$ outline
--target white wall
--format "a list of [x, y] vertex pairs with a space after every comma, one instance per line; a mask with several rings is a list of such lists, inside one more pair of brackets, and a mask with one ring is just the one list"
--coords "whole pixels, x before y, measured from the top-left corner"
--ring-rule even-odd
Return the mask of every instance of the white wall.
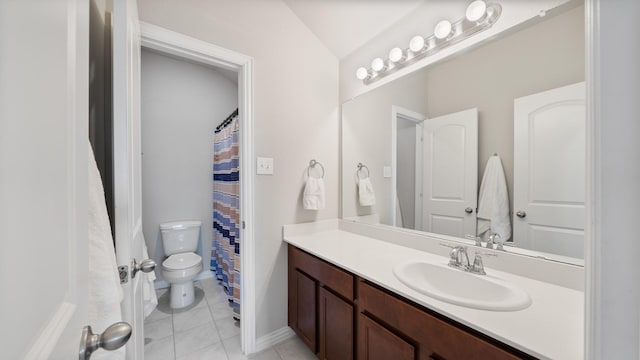
[[[212, 237], [212, 188], [213, 136], [216, 126], [238, 107], [238, 85], [215, 69], [172, 58], [143, 49], [141, 63], [142, 165], [142, 203], [143, 229], [150, 256], [159, 264], [165, 259], [159, 228], [160, 223], [179, 220], [202, 220], [201, 237], [197, 253], [203, 257], [204, 272], [208, 270], [211, 257]], [[156, 272], [158, 279], [163, 280], [159, 265]]]
[[[287, 325], [287, 266], [286, 247], [282, 241], [282, 225], [338, 217], [338, 164], [339, 160], [338, 121], [338, 61], [281, 0], [238, 0], [234, 1], [216, 0], [207, 1], [189, 0], [139, 0], [139, 12], [141, 20], [239, 52], [254, 58], [254, 85], [255, 149], [258, 156], [274, 157], [275, 161], [275, 172], [273, 176], [259, 176], [255, 177], [256, 209], [256, 289], [243, 289], [256, 292], [256, 336], [260, 337]], [[326, 210], [314, 212], [302, 210], [301, 197], [303, 186], [303, 175], [310, 159], [316, 159], [324, 165], [327, 196]]]

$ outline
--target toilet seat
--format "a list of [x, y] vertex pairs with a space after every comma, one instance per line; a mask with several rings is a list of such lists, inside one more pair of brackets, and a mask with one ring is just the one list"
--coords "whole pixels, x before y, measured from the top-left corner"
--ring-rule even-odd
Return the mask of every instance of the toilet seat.
[[191, 268], [197, 266], [202, 263], [202, 258], [198, 255], [194, 253], [180, 253], [178, 254], [174, 254], [168, 257], [162, 264], [163, 270], [170, 271], [179, 271]]

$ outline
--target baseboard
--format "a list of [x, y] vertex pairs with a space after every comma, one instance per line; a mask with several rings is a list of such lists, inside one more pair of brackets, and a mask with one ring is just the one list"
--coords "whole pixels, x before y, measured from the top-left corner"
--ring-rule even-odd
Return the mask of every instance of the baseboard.
[[[213, 272], [209, 270], [206, 270], [197, 275], [194, 281], [196, 281], [201, 280], [209, 278], [213, 278]], [[155, 289], [159, 289], [168, 288], [170, 285], [167, 281], [158, 279], [154, 281], [154, 287]]]
[[287, 326], [272, 332], [266, 335], [262, 336], [256, 340], [256, 347], [255, 351], [258, 352], [262, 351], [282, 342], [295, 336], [294, 331], [290, 327]]

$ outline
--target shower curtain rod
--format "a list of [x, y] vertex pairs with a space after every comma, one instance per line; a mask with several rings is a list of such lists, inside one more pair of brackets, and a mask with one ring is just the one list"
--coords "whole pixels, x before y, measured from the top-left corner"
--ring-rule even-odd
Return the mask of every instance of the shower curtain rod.
[[234, 117], [238, 116], [239, 110], [238, 108], [221, 123], [216, 127], [216, 131], [220, 130], [230, 123], [233, 119]]

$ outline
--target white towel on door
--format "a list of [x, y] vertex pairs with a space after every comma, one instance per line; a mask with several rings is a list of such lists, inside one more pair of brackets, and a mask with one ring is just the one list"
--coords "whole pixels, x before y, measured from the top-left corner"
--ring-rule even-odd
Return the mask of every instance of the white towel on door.
[[311, 210], [320, 210], [325, 208], [325, 186], [323, 178], [308, 177], [306, 182], [305, 187], [303, 194], [303, 205], [304, 209]]
[[361, 206], [373, 206], [376, 202], [375, 192], [374, 191], [373, 186], [369, 177], [358, 180], [358, 188], [359, 202]]
[[[152, 271], [148, 273], [139, 272], [139, 274], [143, 276], [142, 286], [143, 300], [143, 304], [144, 318], [148, 317], [158, 305], [158, 301], [157, 296], [155, 291], [154, 280], [156, 279], [155, 272], [156, 271]], [[143, 249], [142, 259], [149, 259], [148, 250], [146, 243], [143, 236], [142, 247], [143, 245]]]
[[[88, 313], [87, 324], [91, 325], [93, 333], [101, 333], [109, 326], [122, 320], [121, 302], [123, 298], [123, 294], [119, 279], [114, 247], [106, 205], [103, 186], [92, 149], [89, 143], [88, 166], [89, 193], [88, 224], [88, 263], [89, 268], [88, 277]], [[125, 353], [124, 347], [114, 351], [97, 351], [92, 355], [92, 359], [124, 359]]]
[[487, 162], [481, 184], [478, 202], [478, 210], [477, 214], [478, 220], [477, 235], [482, 235], [489, 230], [493, 234], [498, 234], [502, 241], [507, 241], [511, 236], [511, 227], [509, 202], [507, 186], [503, 168], [499, 156], [495, 155], [490, 157]]

